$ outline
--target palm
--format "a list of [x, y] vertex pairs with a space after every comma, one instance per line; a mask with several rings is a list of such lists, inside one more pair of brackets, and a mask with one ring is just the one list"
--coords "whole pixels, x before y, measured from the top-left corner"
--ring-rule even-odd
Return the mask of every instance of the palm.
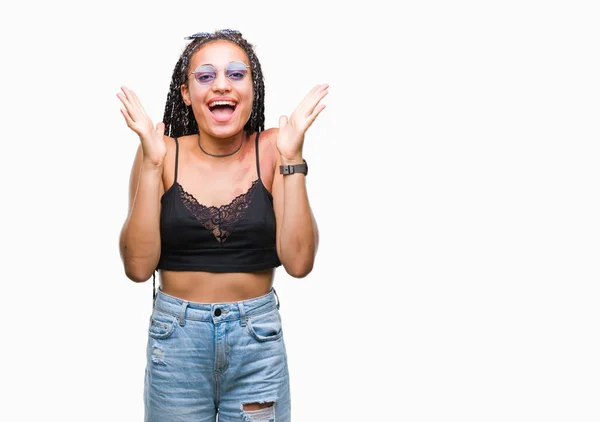
[[319, 105], [320, 101], [328, 94], [328, 85], [316, 85], [306, 96], [290, 116], [289, 121], [286, 116], [281, 116], [279, 122], [279, 130], [277, 140], [277, 147], [281, 155], [286, 158], [292, 158], [301, 154], [305, 133], [325, 107], [325, 105]]
[[133, 130], [139, 136], [142, 143], [142, 148], [145, 159], [154, 164], [161, 165], [166, 155], [166, 147], [163, 136], [164, 134], [164, 124], [161, 122], [157, 124], [155, 128], [153, 123], [145, 111], [141, 103], [134, 92], [122, 86], [122, 93], [116, 94], [126, 108], [121, 110], [123, 115], [129, 128]]

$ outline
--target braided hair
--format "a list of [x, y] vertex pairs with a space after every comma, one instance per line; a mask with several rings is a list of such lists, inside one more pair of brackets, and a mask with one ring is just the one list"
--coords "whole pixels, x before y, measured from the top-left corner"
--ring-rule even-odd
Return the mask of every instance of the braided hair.
[[178, 137], [200, 133], [193, 112], [192, 107], [185, 104], [180, 89], [181, 85], [188, 83], [189, 64], [194, 53], [202, 46], [214, 40], [226, 40], [234, 43], [244, 50], [250, 61], [254, 95], [251, 115], [244, 127], [247, 135], [255, 132], [264, 130], [265, 112], [264, 100], [265, 96], [264, 79], [260, 63], [254, 51], [254, 47], [243, 38], [241, 32], [225, 29], [210, 33], [202, 32], [185, 38], [193, 40], [185, 48], [175, 66], [165, 107], [163, 118], [165, 126], [165, 134], [171, 137]]

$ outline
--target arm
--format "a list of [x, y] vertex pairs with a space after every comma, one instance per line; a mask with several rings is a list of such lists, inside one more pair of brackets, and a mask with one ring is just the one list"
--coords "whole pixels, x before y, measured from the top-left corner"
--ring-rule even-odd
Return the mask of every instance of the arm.
[[304, 174], [298, 173], [284, 176], [279, 173], [279, 165], [284, 164], [292, 164], [301, 163], [303, 159], [287, 160], [279, 156], [275, 168], [275, 173], [272, 186], [275, 213], [277, 224], [277, 249], [278, 255], [287, 273], [296, 278], [304, 277], [310, 273], [313, 267], [318, 247], [318, 228], [309, 203]]
[[122, 93], [116, 94], [125, 108], [120, 109], [129, 128], [133, 130], [140, 138], [140, 142], [132, 168], [129, 185], [129, 204], [128, 215], [120, 234], [119, 244], [121, 257], [127, 277], [136, 282], [143, 282], [150, 278], [160, 258], [160, 198], [164, 191], [162, 179], [163, 164], [166, 154], [166, 145], [164, 137], [165, 126], [162, 122], [158, 123], [155, 128], [134, 92], [122, 86]]
[[280, 173], [279, 166], [283, 164], [302, 164], [302, 150], [305, 133], [325, 106], [319, 104], [328, 92], [328, 85], [318, 85], [311, 90], [292, 114], [288, 122], [286, 115], [280, 117], [276, 141], [279, 154], [276, 164], [273, 182], [273, 192], [274, 204], [277, 226], [277, 251], [283, 266], [291, 276], [299, 278], [304, 277], [312, 271], [319, 241], [317, 225], [309, 203], [306, 187], [305, 175], [297, 173], [285, 176]]
[[137, 282], [142, 282], [147, 280], [151, 277], [160, 257], [160, 198], [164, 191], [162, 179], [162, 166], [158, 167], [144, 161], [141, 144], [137, 151], [130, 178], [128, 215], [120, 234], [120, 253], [124, 266], [125, 273], [130, 280]]

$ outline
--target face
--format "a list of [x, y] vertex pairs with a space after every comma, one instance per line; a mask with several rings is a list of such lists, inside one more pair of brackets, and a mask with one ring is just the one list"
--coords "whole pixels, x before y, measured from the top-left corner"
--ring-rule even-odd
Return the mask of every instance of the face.
[[224, 40], [216, 40], [203, 45], [191, 58], [188, 70], [188, 83], [181, 86], [181, 93], [186, 105], [191, 105], [200, 131], [215, 137], [230, 137], [240, 132], [249, 119], [252, 110], [253, 96], [253, 86], [251, 73], [249, 60], [243, 49], [231, 42]]

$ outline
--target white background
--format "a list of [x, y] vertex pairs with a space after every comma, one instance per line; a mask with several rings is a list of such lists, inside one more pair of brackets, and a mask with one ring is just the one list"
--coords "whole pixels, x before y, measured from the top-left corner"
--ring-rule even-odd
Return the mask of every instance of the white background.
[[155, 121], [161, 119], [173, 67], [189, 34], [221, 28], [239, 29], [255, 47], [265, 73], [267, 128], [276, 125], [280, 114], [289, 114], [314, 84], [330, 83], [326, 109], [307, 133], [305, 155], [311, 168], [307, 180], [311, 203], [321, 230], [321, 245], [314, 270], [306, 279], [293, 279], [279, 269], [276, 278], [289, 357], [294, 421], [600, 421], [599, 257], [600, 249], [599, 147], [600, 76], [598, 12], [591, 1], [425, 1], [396, 3], [376, 0], [361, 3], [212, 1], [134, 2], [21, 2], [1, 10], [2, 67], [2, 269], [1, 421], [141, 421], [147, 321], [151, 307], [151, 283], [134, 284], [125, 277], [118, 253], [118, 235], [126, 214], [128, 176], [138, 140], [123, 122], [116, 94], [122, 84], [134, 89]]

